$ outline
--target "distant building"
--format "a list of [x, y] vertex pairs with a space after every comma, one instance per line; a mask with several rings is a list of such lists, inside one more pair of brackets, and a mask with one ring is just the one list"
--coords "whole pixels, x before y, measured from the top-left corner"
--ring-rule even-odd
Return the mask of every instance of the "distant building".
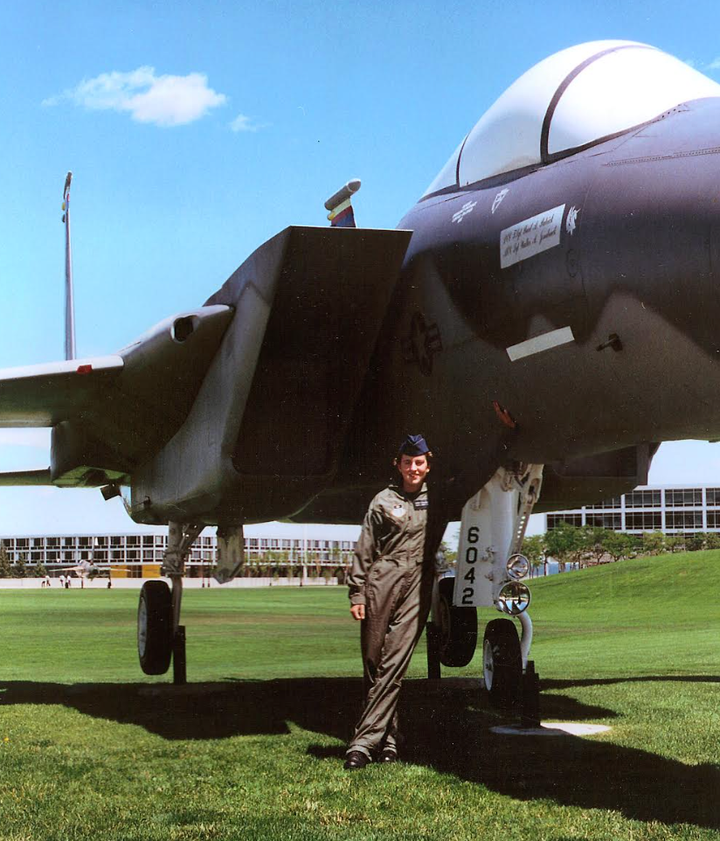
[[629, 493], [596, 504], [574, 509], [546, 514], [546, 529], [550, 530], [563, 521], [576, 526], [590, 525], [625, 532], [638, 534], [649, 531], [661, 531], [667, 534], [689, 534], [695, 532], [720, 532], [720, 487], [694, 485], [690, 486], [642, 486]]
[[[50, 573], [62, 566], [75, 565], [82, 561], [90, 561], [103, 566], [109, 564], [114, 575], [126, 577], [150, 577], [158, 575], [167, 542], [167, 534], [74, 534], [70, 535], [6, 536], [0, 537], [0, 547], [4, 548], [11, 564], [24, 561], [31, 575], [33, 567], [42, 564]], [[341, 567], [351, 563], [354, 541], [311, 538], [261, 537], [246, 537], [246, 565], [307, 566]], [[198, 537], [191, 550], [187, 565], [187, 575], [200, 576], [209, 572], [216, 559], [217, 540], [215, 535]]]

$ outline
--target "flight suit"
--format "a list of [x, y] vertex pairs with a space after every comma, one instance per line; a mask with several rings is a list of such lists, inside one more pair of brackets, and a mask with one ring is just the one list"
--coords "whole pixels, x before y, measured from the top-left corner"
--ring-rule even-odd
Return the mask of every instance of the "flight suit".
[[427, 562], [426, 539], [428, 516], [428, 489], [424, 483], [418, 494], [409, 494], [393, 484], [381, 492], [371, 502], [355, 550], [355, 556], [348, 582], [351, 604], [366, 604], [366, 614], [361, 626], [361, 645], [364, 669], [365, 706], [347, 751], [359, 750], [371, 756], [384, 748], [397, 751], [397, 706], [401, 682], [409, 664], [415, 646], [425, 626], [430, 605], [435, 564]]

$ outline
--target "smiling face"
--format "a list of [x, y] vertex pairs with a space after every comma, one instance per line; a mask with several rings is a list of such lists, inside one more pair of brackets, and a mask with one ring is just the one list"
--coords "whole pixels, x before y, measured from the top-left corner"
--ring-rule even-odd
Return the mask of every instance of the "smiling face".
[[426, 476], [430, 469], [430, 465], [426, 454], [416, 456], [412, 456], [403, 454], [400, 458], [397, 466], [403, 480], [403, 489], [405, 492], [412, 493], [417, 491], [421, 488]]

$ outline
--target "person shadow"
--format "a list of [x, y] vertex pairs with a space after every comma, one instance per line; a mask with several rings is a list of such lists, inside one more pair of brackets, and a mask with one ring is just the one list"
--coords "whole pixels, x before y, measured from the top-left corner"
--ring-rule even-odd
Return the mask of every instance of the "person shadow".
[[[654, 753], [613, 743], [610, 739], [577, 737], [570, 735], [518, 735], [496, 726], [511, 721], [491, 708], [477, 678], [445, 678], [441, 680], [406, 679], [403, 686], [399, 711], [404, 741], [400, 743], [401, 761], [428, 767], [519, 800], [550, 800], [560, 805], [617, 811], [629, 819], [667, 824], [684, 823], [704, 828], [720, 829], [720, 768], [713, 764], [689, 765]], [[334, 738], [338, 744], [327, 746], [327, 739], [308, 748], [309, 755], [317, 761], [340, 762], [362, 703], [362, 680], [351, 678], [295, 678], [265, 681], [233, 680], [177, 686], [167, 683], [111, 684], [61, 684], [26, 682], [0, 682], [2, 705], [59, 704], [94, 717], [138, 725], [168, 740], [219, 739], [233, 736], [289, 733], [291, 725]], [[622, 678], [603, 681], [543, 682], [541, 700], [542, 719], [577, 722], [618, 717], [612, 710], [583, 704], [570, 697], [547, 691], [571, 686], [621, 682]], [[718, 678], [688, 677], [677, 680], [718, 682]], [[665, 677], [645, 677], [638, 680], [669, 680]]]

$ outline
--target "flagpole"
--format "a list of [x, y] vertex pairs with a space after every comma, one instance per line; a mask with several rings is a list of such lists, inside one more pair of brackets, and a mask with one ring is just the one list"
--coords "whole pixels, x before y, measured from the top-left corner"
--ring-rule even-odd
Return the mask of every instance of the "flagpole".
[[75, 341], [74, 304], [72, 272], [71, 234], [70, 225], [70, 189], [72, 178], [72, 172], [67, 172], [63, 194], [63, 221], [65, 225], [65, 360], [76, 358]]

